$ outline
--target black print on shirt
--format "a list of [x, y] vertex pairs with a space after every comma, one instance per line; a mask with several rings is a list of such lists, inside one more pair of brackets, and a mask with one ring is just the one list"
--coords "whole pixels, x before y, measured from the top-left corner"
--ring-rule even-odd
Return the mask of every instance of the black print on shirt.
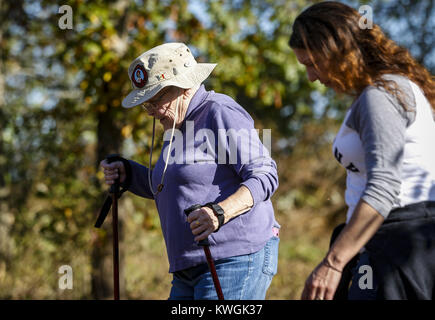
[[358, 168], [355, 167], [352, 162], [346, 167], [346, 169], [351, 171], [354, 172], [359, 172]]
[[334, 153], [334, 155], [338, 162], [341, 164], [341, 161], [343, 154], [339, 153], [337, 148], [335, 148]]
[[[343, 156], [343, 154], [339, 152], [337, 147], [335, 147], [334, 151], [334, 155], [338, 162], [344, 166], [341, 161]], [[358, 168], [354, 166], [355, 165], [351, 162], [348, 166], [344, 167], [348, 170], [354, 172], [359, 172]]]

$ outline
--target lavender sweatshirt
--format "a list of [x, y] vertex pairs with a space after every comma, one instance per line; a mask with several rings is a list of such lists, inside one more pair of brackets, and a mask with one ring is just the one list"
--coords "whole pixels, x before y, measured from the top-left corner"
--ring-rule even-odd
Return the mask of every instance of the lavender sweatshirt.
[[[204, 204], [208, 202], [219, 202], [231, 196], [242, 184], [249, 189], [254, 199], [254, 206], [247, 212], [231, 220], [222, 226], [218, 232], [212, 233], [209, 237], [211, 254], [215, 260], [259, 251], [273, 235], [272, 227], [279, 227], [274, 216], [274, 212], [270, 198], [278, 186], [278, 178], [275, 162], [261, 142], [255, 129], [253, 120], [243, 108], [228, 96], [205, 90], [203, 84], [195, 94], [190, 103], [183, 124], [174, 136], [170, 158], [164, 180], [164, 189], [154, 197], [148, 183], [148, 168], [130, 160], [132, 171], [132, 182], [129, 191], [139, 196], [155, 200], [158, 211], [170, 265], [169, 272], [179, 271], [206, 262], [203, 249], [196, 244], [183, 210], [194, 204]], [[159, 158], [152, 172], [152, 183], [155, 191], [160, 182], [164, 167], [169, 141], [165, 141]], [[169, 140], [170, 132], [166, 132], [164, 140]]]

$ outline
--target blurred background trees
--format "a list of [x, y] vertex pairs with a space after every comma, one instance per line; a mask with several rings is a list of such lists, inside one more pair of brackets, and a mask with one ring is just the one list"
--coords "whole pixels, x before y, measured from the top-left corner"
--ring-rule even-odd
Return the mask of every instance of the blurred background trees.
[[[107, 154], [117, 152], [138, 162], [147, 163], [152, 121], [138, 108], [123, 110], [121, 102], [131, 89], [127, 69], [132, 60], [148, 49], [166, 41], [180, 41], [189, 45], [198, 61], [219, 63], [205, 87], [232, 96], [255, 118], [257, 128], [272, 128], [272, 155], [278, 163], [281, 186], [273, 198], [278, 220], [282, 226], [279, 269], [268, 294], [268, 299], [298, 299], [307, 275], [326, 252], [332, 227], [344, 219], [345, 208], [343, 194], [345, 172], [337, 166], [331, 154], [331, 144], [349, 101], [347, 97], [339, 97], [318, 83], [309, 83], [303, 69], [287, 45], [293, 20], [302, 9], [318, 1], [301, 0], [205, 1], [195, 0], [77, 1], [14, 0], [0, 3], [0, 277], [0, 299], [103, 299], [112, 297], [112, 273], [110, 218], [100, 230], [92, 228], [106, 191], [98, 164]], [[167, 259], [157, 213], [153, 203], [127, 193], [120, 200], [121, 240], [122, 299], [167, 299], [170, 282]], [[434, 0], [344, 1], [357, 9], [364, 3], [373, 7], [374, 20], [397, 42], [409, 48], [416, 58], [433, 72], [435, 68], [434, 37], [435, 11]], [[58, 268], [62, 265], [70, 265], [74, 273], [74, 290], [60, 290]], [[73, 8], [73, 30], [59, 28], [59, 7], [66, 4]]]

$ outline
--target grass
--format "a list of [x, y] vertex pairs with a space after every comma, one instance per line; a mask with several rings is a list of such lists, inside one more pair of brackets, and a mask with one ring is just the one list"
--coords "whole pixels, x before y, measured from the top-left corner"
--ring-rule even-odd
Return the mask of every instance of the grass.
[[[0, 299], [91, 299], [91, 274], [90, 253], [92, 249], [90, 240], [87, 248], [80, 248], [72, 241], [61, 248], [47, 247], [42, 237], [38, 236], [37, 230], [25, 235], [16, 245], [14, 251], [15, 258], [9, 263], [0, 260]], [[281, 224], [278, 271], [272, 282], [266, 297], [273, 300], [299, 299], [306, 279], [310, 273], [327, 252], [331, 228], [328, 224], [328, 216], [307, 210], [285, 210], [281, 207], [276, 214], [277, 220]], [[154, 215], [142, 218], [133, 213], [125, 219], [124, 241], [120, 245], [120, 254], [123, 261], [121, 275], [122, 299], [164, 300], [168, 298], [170, 290], [172, 277], [168, 272], [169, 268], [165, 245], [158, 223], [158, 218]], [[74, 290], [60, 290], [58, 284], [60, 276], [58, 272], [59, 267], [65, 264], [70, 265], [74, 271]], [[120, 208], [120, 212], [129, 212], [131, 205], [127, 199], [123, 200], [124, 208]], [[111, 280], [112, 265], [108, 265], [105, 271]], [[149, 229], [150, 224], [155, 226]]]

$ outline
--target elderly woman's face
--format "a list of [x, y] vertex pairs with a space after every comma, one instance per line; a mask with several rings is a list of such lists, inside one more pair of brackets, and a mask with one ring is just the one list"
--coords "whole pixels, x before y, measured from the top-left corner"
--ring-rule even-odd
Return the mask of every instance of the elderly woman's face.
[[303, 49], [293, 49], [298, 61], [306, 67], [308, 79], [312, 82], [318, 80], [326, 86], [334, 89], [332, 82], [327, 78], [326, 74], [326, 70], [322, 70], [322, 63], [316, 61], [316, 63], [319, 68], [316, 67], [310, 57], [307, 50]]
[[[180, 95], [180, 100], [179, 113], [181, 112], [180, 108], [183, 108], [182, 103], [182, 99], [181, 95], [183, 94], [184, 90], [176, 87], [170, 86], [163, 89], [159, 92], [154, 97], [143, 104], [144, 110], [145, 108], [149, 115], [155, 117], [163, 126], [165, 130], [172, 127], [173, 123], [175, 119], [175, 113], [176, 109], [177, 99]], [[182, 122], [183, 119], [177, 119], [177, 124]]]

